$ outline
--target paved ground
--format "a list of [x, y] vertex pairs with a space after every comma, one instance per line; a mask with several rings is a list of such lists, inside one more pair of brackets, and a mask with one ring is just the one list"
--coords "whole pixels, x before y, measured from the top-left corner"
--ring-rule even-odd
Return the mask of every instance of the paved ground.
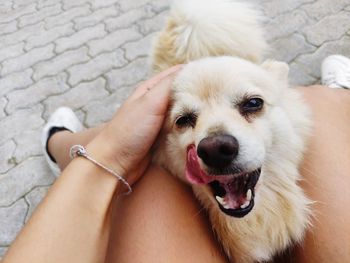
[[[72, 107], [86, 126], [92, 126], [109, 119], [115, 110], [136, 84], [147, 76], [147, 55], [152, 37], [160, 27], [168, 9], [169, 0], [7, 0], [0, 2], [0, 194], [0, 257], [6, 250], [54, 180], [44, 161], [40, 147], [40, 131], [49, 114], [58, 106], [65, 105]], [[267, 36], [273, 46], [270, 56], [288, 62], [291, 67], [291, 83], [309, 84], [319, 81], [319, 68], [321, 60], [328, 54], [341, 53], [350, 56], [350, 0], [250, 0], [259, 3], [266, 16]]]

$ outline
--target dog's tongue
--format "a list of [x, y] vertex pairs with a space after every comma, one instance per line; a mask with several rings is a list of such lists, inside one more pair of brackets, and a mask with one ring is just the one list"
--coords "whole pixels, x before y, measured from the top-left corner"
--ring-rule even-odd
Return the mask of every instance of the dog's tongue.
[[212, 181], [213, 179], [208, 176], [200, 167], [197, 154], [196, 149], [194, 145], [192, 145], [188, 147], [187, 152], [186, 169], [185, 174], [188, 181], [192, 184], [206, 184]]

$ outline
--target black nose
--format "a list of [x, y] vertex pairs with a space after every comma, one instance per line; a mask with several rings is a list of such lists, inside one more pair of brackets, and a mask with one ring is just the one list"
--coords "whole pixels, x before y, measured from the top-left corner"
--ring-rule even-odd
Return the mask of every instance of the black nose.
[[238, 154], [239, 146], [238, 142], [236, 138], [230, 135], [218, 135], [216, 136], [208, 137], [201, 140], [197, 148], [197, 153], [204, 163], [210, 167], [217, 168], [223, 168], [231, 164], [237, 155]]

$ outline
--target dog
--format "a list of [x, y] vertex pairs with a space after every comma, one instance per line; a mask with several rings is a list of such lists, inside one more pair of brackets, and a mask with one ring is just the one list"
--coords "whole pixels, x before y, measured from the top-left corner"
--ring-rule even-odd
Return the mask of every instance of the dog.
[[268, 261], [294, 243], [302, 241], [305, 231], [309, 225], [311, 201], [307, 198], [298, 184], [300, 179], [299, 168], [311, 129], [310, 112], [298, 93], [288, 85], [288, 66], [284, 63], [270, 60], [263, 62], [263, 58], [269, 47], [265, 40], [258, 12], [250, 5], [245, 2], [229, 0], [176, 0], [172, 7], [165, 27], [156, 38], [152, 53], [152, 72], [159, 72], [177, 64], [186, 64], [176, 78], [172, 87], [171, 104], [154, 158], [155, 162], [167, 169], [170, 173], [191, 185], [195, 195], [208, 212], [210, 221], [219, 241], [228, 257], [235, 262], [259, 262]]

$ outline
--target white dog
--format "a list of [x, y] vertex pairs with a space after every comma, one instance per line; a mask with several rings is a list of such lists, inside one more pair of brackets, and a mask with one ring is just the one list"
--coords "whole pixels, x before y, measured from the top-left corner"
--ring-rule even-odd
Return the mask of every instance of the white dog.
[[298, 184], [300, 177], [298, 170], [310, 128], [310, 123], [307, 109], [296, 92], [288, 86], [288, 65], [274, 61], [260, 62], [267, 47], [258, 21], [259, 17], [252, 7], [244, 3], [227, 0], [176, 0], [165, 27], [156, 40], [153, 55], [153, 68], [155, 72], [163, 70], [177, 64], [189, 62], [176, 78], [173, 85], [171, 105], [155, 160], [174, 175], [191, 184], [195, 194], [208, 211], [211, 223], [227, 255], [236, 262], [256, 262], [269, 260], [278, 252], [282, 251], [293, 242], [301, 241], [309, 220], [309, 201]]

